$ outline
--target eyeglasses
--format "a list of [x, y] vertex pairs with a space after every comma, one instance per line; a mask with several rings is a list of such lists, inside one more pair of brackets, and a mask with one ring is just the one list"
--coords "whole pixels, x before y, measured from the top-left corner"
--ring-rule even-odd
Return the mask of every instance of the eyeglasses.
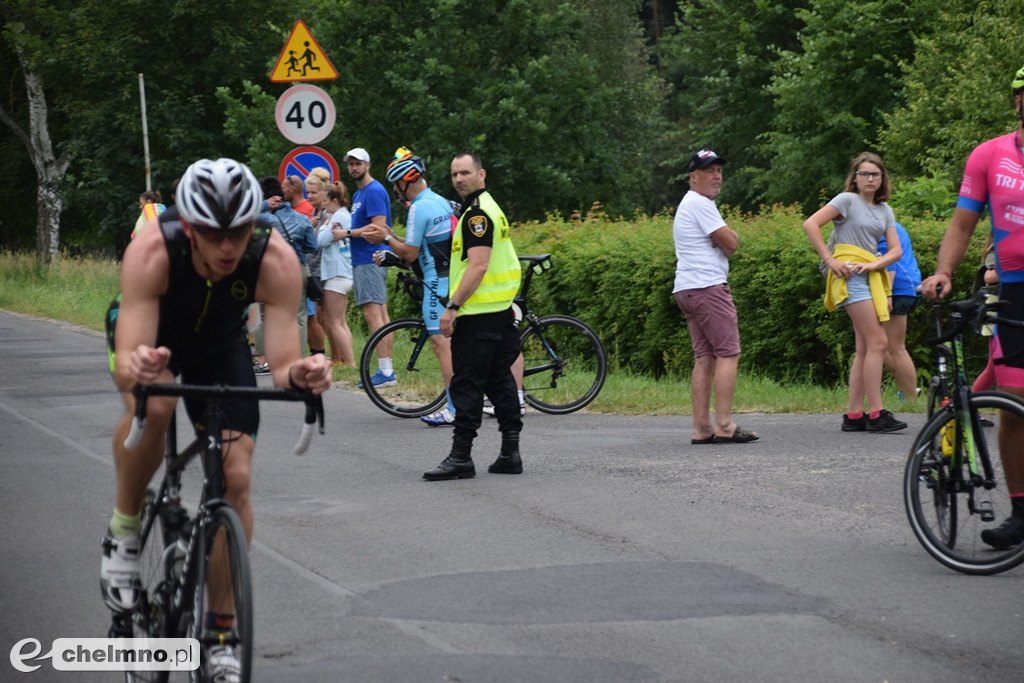
[[876, 179], [881, 177], [882, 173], [880, 172], [856, 171], [855, 175], [865, 178], [870, 179]]
[[196, 234], [205, 240], [221, 244], [225, 238], [234, 244], [240, 244], [248, 239], [252, 230], [252, 226], [246, 226], [229, 229], [219, 229], [192, 224], [192, 228]]

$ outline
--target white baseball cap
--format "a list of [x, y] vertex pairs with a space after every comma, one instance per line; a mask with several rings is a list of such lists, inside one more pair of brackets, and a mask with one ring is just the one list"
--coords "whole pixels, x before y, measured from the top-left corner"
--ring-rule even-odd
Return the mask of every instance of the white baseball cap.
[[367, 163], [370, 163], [370, 156], [364, 148], [354, 148], [347, 152], [343, 159], [346, 163], [351, 158]]

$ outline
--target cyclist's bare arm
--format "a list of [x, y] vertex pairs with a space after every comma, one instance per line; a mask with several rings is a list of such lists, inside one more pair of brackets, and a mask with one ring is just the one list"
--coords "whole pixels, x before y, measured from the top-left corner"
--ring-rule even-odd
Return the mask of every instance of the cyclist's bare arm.
[[154, 225], [147, 226], [127, 248], [122, 262], [120, 286], [122, 292], [115, 333], [115, 362], [114, 381], [121, 392], [129, 392], [135, 383], [150, 384], [159, 381], [171, 381], [171, 375], [166, 369], [170, 354], [169, 349], [155, 349], [157, 330], [159, 319], [159, 300], [168, 287], [169, 259], [161, 230], [154, 219]]
[[277, 232], [273, 230], [262, 260], [255, 295], [257, 301], [264, 304], [264, 335], [266, 355], [275, 386], [288, 387], [294, 384], [302, 388], [310, 387], [316, 394], [324, 391], [331, 385], [330, 362], [323, 354], [316, 354], [303, 359], [300, 345], [297, 315], [302, 285], [302, 274], [293, 250]]
[[[921, 287], [923, 295], [930, 300], [937, 301], [952, 292], [951, 274], [962, 260], [972, 236], [980, 218], [980, 215], [968, 209], [957, 207], [943, 238], [937, 259], [935, 274], [923, 280]], [[937, 286], [941, 286], [941, 293], [936, 290]]]
[[[407, 263], [413, 263], [418, 257], [420, 251], [420, 247], [407, 244], [404, 239], [394, 234], [393, 231], [389, 231], [391, 238], [388, 242], [388, 247], [404, 261]], [[377, 260], [375, 254], [375, 261]]]
[[372, 244], [378, 244], [383, 243], [384, 237], [389, 234], [385, 215], [376, 215], [369, 218], [370, 222], [365, 225], [358, 228], [354, 228], [352, 232], [354, 237], [360, 237]]

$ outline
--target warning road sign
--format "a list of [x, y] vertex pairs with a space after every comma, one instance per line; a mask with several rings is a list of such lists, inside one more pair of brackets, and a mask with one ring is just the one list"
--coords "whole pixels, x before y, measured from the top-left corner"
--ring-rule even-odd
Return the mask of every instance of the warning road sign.
[[293, 27], [292, 31], [270, 75], [270, 82], [292, 82], [334, 80], [338, 78], [338, 73], [303, 21], [298, 19]]

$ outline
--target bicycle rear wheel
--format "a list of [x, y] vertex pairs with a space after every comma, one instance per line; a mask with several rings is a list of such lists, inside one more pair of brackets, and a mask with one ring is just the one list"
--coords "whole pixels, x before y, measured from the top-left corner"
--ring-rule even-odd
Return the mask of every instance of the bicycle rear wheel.
[[[1024, 539], [1008, 548], [997, 549], [982, 540], [982, 532], [998, 527], [1011, 513], [1011, 503], [1007, 488], [995, 430], [981, 426], [979, 412], [986, 413], [996, 409], [1006, 411], [1024, 420], [1024, 402], [1010, 395], [994, 392], [980, 392], [969, 397], [971, 428], [977, 450], [988, 450], [993, 476], [989, 484], [972, 478], [963, 455], [962, 439], [956, 439], [954, 456], [945, 455], [942, 447], [943, 429], [955, 416], [951, 406], [938, 410], [917, 436], [911, 449], [904, 477], [904, 499], [909, 521], [916, 537], [932, 556], [946, 566], [963, 573], [983, 575], [1003, 572], [1024, 562]], [[954, 422], [957, 429], [965, 428], [958, 419]], [[979, 475], [985, 476], [979, 461]]]
[[520, 338], [525, 365], [523, 382], [526, 402], [540, 411], [552, 414], [567, 414], [583, 408], [595, 399], [602, 387], [607, 375], [607, 354], [597, 334], [583, 322], [570, 316], [554, 315], [541, 318], [535, 323], [529, 321]]
[[[360, 375], [363, 388], [373, 403], [389, 414], [398, 417], [411, 418], [429, 414], [438, 411], [446, 402], [444, 381], [439, 360], [433, 350], [423, 320], [410, 318], [392, 321], [378, 329], [365, 344], [360, 361]], [[378, 366], [378, 348], [383, 340], [390, 335], [392, 342], [391, 358], [397, 382], [389, 386], [373, 386], [371, 379]]]
[[[202, 552], [199, 561], [189, 635], [199, 640], [202, 652], [200, 671], [202, 680], [212, 680], [210, 668], [209, 647], [229, 644], [235, 648], [241, 672], [240, 680], [244, 683], [250, 682], [251, 672], [253, 633], [253, 614], [250, 572], [246, 541], [242, 525], [233, 509], [225, 504], [211, 510], [209, 521], [200, 538]], [[207, 613], [226, 615], [233, 614], [233, 624], [230, 631], [211, 630], [207, 625]]]

